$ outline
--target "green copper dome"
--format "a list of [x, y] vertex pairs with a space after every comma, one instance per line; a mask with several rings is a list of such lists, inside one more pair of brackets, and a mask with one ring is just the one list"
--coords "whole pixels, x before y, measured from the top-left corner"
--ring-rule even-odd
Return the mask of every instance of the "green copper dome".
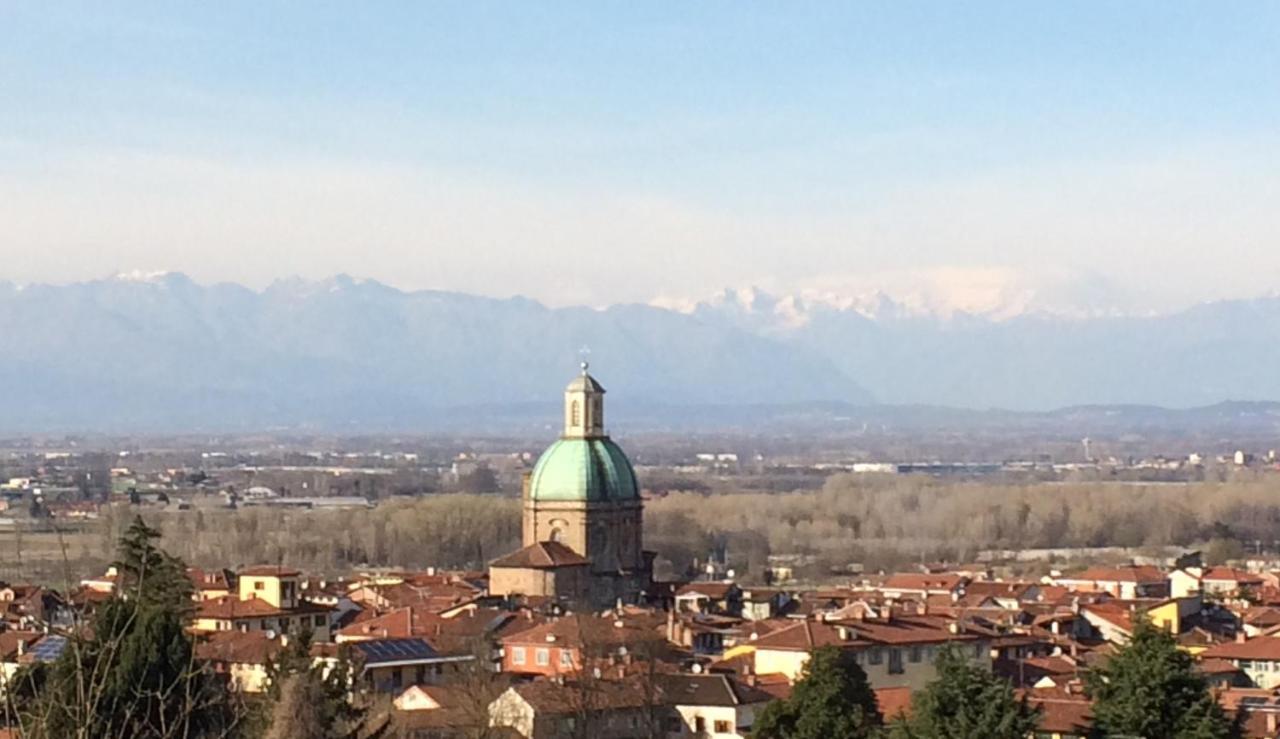
[[562, 438], [550, 446], [542, 455], [535, 466], [530, 483], [530, 495], [533, 500], [605, 502], [639, 499], [639, 492], [633, 468], [624, 452], [608, 438]]

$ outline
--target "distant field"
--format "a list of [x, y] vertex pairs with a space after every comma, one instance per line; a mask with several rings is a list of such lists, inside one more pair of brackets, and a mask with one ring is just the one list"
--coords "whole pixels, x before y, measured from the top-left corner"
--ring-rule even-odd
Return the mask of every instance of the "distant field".
[[62, 589], [68, 581], [74, 583], [87, 576], [100, 573], [111, 558], [110, 522], [97, 521], [84, 524], [75, 524], [60, 533], [56, 531], [34, 531], [11, 527], [0, 527], [0, 580], [13, 583], [26, 582], [37, 582]]

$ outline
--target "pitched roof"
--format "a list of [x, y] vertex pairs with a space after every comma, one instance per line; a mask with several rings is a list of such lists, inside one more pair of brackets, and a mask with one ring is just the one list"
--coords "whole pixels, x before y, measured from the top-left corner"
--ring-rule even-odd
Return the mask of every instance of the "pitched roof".
[[20, 642], [24, 649], [30, 646], [43, 636], [42, 632], [7, 630], [0, 632], [0, 660], [8, 661], [17, 656]]
[[885, 645], [909, 646], [916, 644], [932, 644], [950, 641], [972, 641], [976, 636], [966, 633], [952, 633], [946, 620], [932, 617], [897, 617], [886, 620], [858, 620], [835, 623], [806, 620], [758, 638], [752, 644], [759, 650], [808, 651], [825, 646], [852, 647], [871, 647]]
[[1092, 705], [1087, 699], [1070, 697], [1041, 697], [1032, 695], [1028, 697], [1031, 705], [1040, 709], [1039, 731], [1048, 734], [1058, 734], [1072, 736], [1090, 736], [1093, 721], [1091, 709]]
[[1076, 574], [1057, 578], [1061, 582], [1072, 582], [1083, 581], [1106, 582], [1161, 583], [1167, 580], [1166, 574], [1157, 567], [1149, 566], [1132, 566], [1114, 567], [1094, 566]]
[[510, 634], [500, 639], [503, 644], [537, 644], [555, 643], [560, 646], [577, 648], [586, 645], [605, 648], [645, 643], [654, 644], [665, 643], [665, 637], [657, 630], [660, 620], [657, 616], [634, 617], [617, 619], [590, 615], [572, 614], [564, 617], [544, 622]]
[[1243, 570], [1229, 567], [1212, 567], [1201, 576], [1201, 581], [1252, 583], [1260, 584], [1264, 581], [1261, 575]]
[[881, 590], [954, 590], [964, 584], [968, 578], [952, 573], [927, 574], [907, 573], [896, 573], [888, 577], [881, 586]]
[[[569, 680], [562, 684], [549, 680], [535, 680], [530, 682], [518, 684], [508, 689], [515, 692], [541, 715], [550, 715], [580, 712], [583, 686]], [[590, 691], [590, 706], [596, 710], [614, 710], [644, 707], [649, 700], [649, 691], [645, 690], [642, 677], [632, 677], [619, 680], [597, 680], [586, 686]]]
[[442, 657], [426, 640], [419, 638], [409, 638], [407, 639], [377, 639], [352, 643], [353, 649], [358, 652], [365, 666], [382, 665], [405, 662], [424, 662], [438, 659]]
[[591, 562], [560, 542], [545, 541], [532, 544], [491, 562], [491, 567], [508, 568], [549, 568], [586, 565]]
[[284, 646], [283, 640], [265, 631], [255, 630], [244, 632], [234, 630], [214, 633], [208, 640], [196, 644], [195, 652], [198, 659], [215, 662], [266, 665]]
[[258, 598], [241, 599], [234, 595], [229, 595], [200, 602], [197, 606], [195, 619], [225, 619], [252, 618], [314, 614], [327, 614], [332, 610], [330, 607], [303, 601], [297, 607], [286, 609], [278, 608], [266, 600]]
[[1243, 642], [1226, 642], [1208, 648], [1200, 655], [1205, 659], [1232, 659], [1280, 661], [1280, 637], [1270, 637], [1265, 636], [1249, 639]]
[[773, 699], [772, 695], [737, 679], [723, 674], [662, 674], [655, 677], [656, 685], [661, 692], [663, 702], [670, 705], [715, 706], [733, 706], [747, 704], [766, 703]]

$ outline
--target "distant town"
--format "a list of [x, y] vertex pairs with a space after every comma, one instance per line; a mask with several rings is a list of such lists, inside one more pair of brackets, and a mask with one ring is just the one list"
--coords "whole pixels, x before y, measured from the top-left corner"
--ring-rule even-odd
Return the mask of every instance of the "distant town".
[[[781, 737], [772, 726], [803, 704], [811, 659], [856, 665], [874, 697], [867, 724], [906, 727], [925, 718], [919, 696], [954, 678], [943, 664], [968, 664], [1011, 690], [1034, 736], [1095, 737], [1107, 708], [1089, 681], [1158, 635], [1247, 737], [1275, 737], [1280, 716], [1280, 551], [1228, 519], [1165, 536], [1117, 531], [1105, 514], [1098, 533], [1074, 534], [1066, 522], [1036, 524], [1030, 496], [1159, 495], [1273, 488], [1280, 472], [1272, 449], [1119, 457], [1086, 438], [1061, 461], [1048, 454], [1006, 461], [876, 460], [741, 449], [760, 440], [687, 450], [664, 437], [641, 447], [647, 463], [635, 464], [606, 430], [604, 388], [584, 366], [565, 389], [562, 431], [545, 451], [501, 448], [511, 442], [356, 440], [352, 450], [308, 450], [296, 441], [261, 440], [245, 447], [134, 446], [112, 452], [64, 439], [13, 445], [3, 460], [0, 670], [6, 695], [19, 695], [94, 639], [90, 626], [120, 604], [148, 597], [145, 561], [180, 563], [181, 623], [198, 665], [242, 711], [278, 706], [287, 665], [341, 678], [341, 703], [359, 706], [369, 737]], [[885, 522], [846, 506], [874, 495], [937, 496], [930, 510], [957, 498], [984, 509], [998, 531], [960, 547], [940, 540], [884, 567], [871, 548], [825, 550], [806, 533], [791, 541], [769, 529], [787, 525], [830, 541], [892, 539]], [[696, 520], [695, 512], [728, 501], [789, 501], [798, 495], [854, 513], [730, 529]], [[1012, 494], [1027, 538], [1019, 546], [996, 500]], [[19, 701], [8, 715], [12, 732], [29, 720]]]

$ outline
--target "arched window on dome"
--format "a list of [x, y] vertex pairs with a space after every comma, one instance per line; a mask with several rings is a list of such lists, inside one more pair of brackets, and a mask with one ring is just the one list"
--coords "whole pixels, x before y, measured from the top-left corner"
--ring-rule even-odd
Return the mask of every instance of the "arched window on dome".
[[576, 428], [581, 426], [581, 407], [579, 401], [575, 400], [571, 402], [570, 415], [570, 422], [571, 426]]
[[551, 542], [559, 543], [563, 543], [563, 533], [562, 528], [556, 527], [551, 530], [550, 537]]

